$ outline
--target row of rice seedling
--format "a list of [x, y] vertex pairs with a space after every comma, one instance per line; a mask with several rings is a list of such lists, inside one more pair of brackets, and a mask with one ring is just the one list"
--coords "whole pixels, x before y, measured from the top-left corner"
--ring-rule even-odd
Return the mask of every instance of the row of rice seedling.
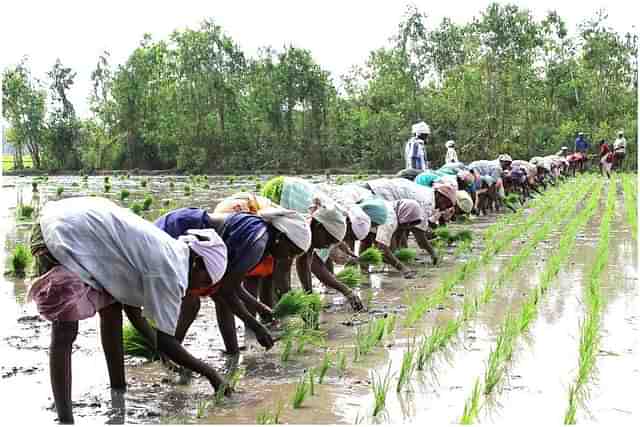
[[637, 240], [637, 193], [633, 186], [632, 179], [632, 175], [622, 175], [622, 181], [624, 196], [624, 202], [627, 219], [631, 227], [633, 239]]
[[[419, 345], [416, 366], [419, 371], [424, 370], [436, 352], [443, 350], [453, 338], [457, 337], [459, 331], [464, 324], [477, 315], [480, 308], [488, 303], [492, 298], [496, 289], [505, 284], [533, 253], [537, 245], [547, 237], [558, 223], [573, 212], [580, 201], [587, 193], [592, 181], [584, 181], [575, 192], [574, 200], [563, 204], [561, 208], [552, 216], [547, 217], [543, 225], [539, 228], [510, 260], [509, 264], [502, 269], [495, 280], [487, 284], [483, 290], [472, 296], [465, 298], [462, 311], [457, 318], [453, 319], [442, 325], [435, 326], [429, 335], [424, 335]], [[499, 349], [502, 354], [509, 354], [508, 341], [501, 345]]]
[[[412, 327], [430, 309], [444, 302], [449, 296], [454, 287], [461, 283], [483, 266], [488, 264], [492, 261], [494, 256], [531, 228], [537, 222], [549, 213], [549, 209], [561, 207], [563, 199], [571, 197], [572, 187], [568, 185], [555, 189], [537, 201], [535, 213], [527, 214], [522, 210], [504, 216], [509, 218], [495, 224], [487, 230], [485, 237], [486, 247], [480, 254], [461, 265], [444, 278], [441, 286], [432, 293], [418, 298], [409, 307], [404, 323], [406, 327]], [[507, 230], [506, 226], [515, 222], [517, 218], [523, 221]]]
[[564, 418], [564, 424], [575, 424], [577, 408], [579, 404], [585, 405], [588, 393], [588, 384], [593, 375], [600, 344], [600, 337], [601, 315], [604, 297], [600, 285], [600, 278], [608, 262], [610, 230], [615, 208], [616, 188], [616, 180], [611, 180], [609, 185], [607, 201], [604, 215], [599, 228], [599, 237], [595, 261], [587, 277], [587, 286], [585, 294], [585, 313], [580, 328], [578, 371], [574, 382], [569, 389], [568, 404]]
[[482, 391], [482, 396], [487, 397], [504, 378], [507, 368], [507, 363], [511, 360], [517, 338], [529, 327], [536, 314], [539, 302], [558, 273], [561, 266], [568, 258], [571, 251], [575, 245], [575, 239], [579, 230], [583, 228], [594, 214], [598, 206], [602, 186], [601, 182], [595, 189], [585, 207], [567, 226], [558, 247], [548, 259], [541, 275], [540, 285], [530, 292], [528, 297], [517, 314], [513, 316], [507, 316], [502, 324], [500, 333], [496, 340], [496, 344], [489, 356], [486, 366], [482, 386], [479, 386], [481, 379], [477, 377], [471, 397], [467, 399], [461, 420], [461, 424], [471, 424], [476, 421], [481, 405], [480, 400], [481, 396], [478, 392], [478, 386]]

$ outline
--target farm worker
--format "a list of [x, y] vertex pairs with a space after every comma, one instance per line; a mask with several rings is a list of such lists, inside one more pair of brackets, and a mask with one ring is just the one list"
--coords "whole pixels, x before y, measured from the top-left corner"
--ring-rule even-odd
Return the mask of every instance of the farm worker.
[[419, 185], [427, 187], [432, 187], [433, 183], [439, 181], [445, 174], [441, 172], [428, 169], [421, 173], [415, 178], [414, 182]]
[[445, 143], [447, 150], [445, 158], [445, 163], [457, 163], [458, 161], [457, 153], [455, 149], [455, 141], [451, 140], [450, 140]]
[[599, 160], [600, 158], [599, 165], [600, 173], [604, 175], [603, 167], [603, 163], [604, 157], [612, 151], [611, 147], [610, 146], [606, 141], [607, 140], [602, 139], [599, 144]]
[[274, 342], [267, 329], [249, 312], [248, 307], [267, 318], [272, 314], [270, 308], [256, 300], [242, 285], [245, 276], [267, 256], [286, 259], [297, 255], [310, 245], [310, 232], [304, 219], [297, 213], [280, 209], [274, 210], [269, 222], [261, 217], [245, 213], [219, 214], [210, 214], [200, 208], [181, 208], [169, 212], [155, 221], [155, 225], [172, 237], [177, 239], [194, 229], [209, 228], [216, 230], [227, 247], [228, 257], [228, 264], [223, 276], [210, 288], [205, 291], [193, 292], [186, 295], [182, 303], [182, 315], [176, 333], [176, 338], [182, 342], [190, 326], [200, 310], [200, 297], [211, 297], [215, 303], [218, 325], [228, 354], [239, 353], [234, 316], [240, 317], [247, 328], [251, 329], [262, 346], [268, 349], [272, 347]]
[[425, 146], [431, 134], [430, 127], [424, 122], [420, 122], [412, 125], [412, 132], [413, 136], [407, 142], [405, 146], [405, 168], [412, 169], [425, 170], [427, 167], [427, 160]]
[[[312, 233], [312, 241], [311, 250], [296, 258], [296, 269], [302, 286], [307, 292], [312, 293], [312, 273], [326, 286], [334, 289], [343, 294], [354, 310], [358, 311], [364, 309], [360, 299], [348, 286], [338, 280], [325, 263], [331, 250], [341, 245], [347, 234], [349, 225], [348, 216], [343, 208], [315, 184], [303, 179], [294, 177], [284, 177], [279, 194], [270, 194], [272, 202], [276, 203], [285, 208], [294, 210], [306, 215], [309, 219]], [[277, 289], [285, 292], [291, 288], [289, 283], [280, 282], [275, 286], [281, 286]], [[269, 187], [269, 182], [264, 186], [263, 191]], [[293, 268], [290, 263], [289, 269]]]
[[615, 156], [614, 152], [610, 151], [604, 155], [601, 159], [600, 162], [600, 166], [601, 174], [605, 174], [606, 172], [607, 177], [610, 178], [610, 173], [613, 167], [615, 160]]
[[396, 177], [402, 178], [406, 179], [410, 181], [414, 181], [417, 176], [424, 171], [416, 169], [409, 169], [403, 169], [396, 173]]
[[575, 150], [584, 154], [588, 151], [589, 145], [586, 140], [583, 132], [579, 132], [577, 137], [575, 141]]
[[478, 160], [469, 164], [468, 167], [475, 170], [481, 176], [485, 175], [493, 178], [493, 182], [492, 186], [496, 189], [496, 194], [501, 201], [506, 197], [502, 183], [502, 172], [503, 174], [502, 162], [499, 160], [487, 161], [489, 160]]
[[417, 226], [424, 221], [424, 212], [420, 205], [414, 200], [402, 199], [404, 200], [389, 201], [377, 199], [370, 199], [363, 207], [364, 211], [373, 210], [379, 210], [376, 205], [381, 202], [386, 208], [388, 215], [384, 224], [380, 224], [376, 223], [376, 227], [372, 228], [371, 232], [361, 243], [360, 250], [363, 251], [375, 245], [382, 251], [384, 262], [392, 266], [401, 272], [405, 278], [414, 278], [417, 272], [406, 267], [394, 254], [392, 250], [396, 249], [396, 243], [401, 237], [401, 232], [412, 230]]
[[[29, 290], [28, 297], [35, 302], [41, 315], [52, 322], [50, 353], [50, 377], [59, 423], [73, 423], [71, 395], [72, 381], [71, 359], [72, 347], [78, 332], [78, 321], [100, 314], [100, 334], [112, 389], [124, 391], [126, 387], [122, 335], [122, 309], [133, 324], [157, 350], [174, 362], [206, 377], [216, 390], [225, 384], [224, 379], [210, 366], [192, 356], [175, 337], [183, 297], [190, 292], [206, 291], [222, 277], [227, 266], [227, 248], [214, 230], [208, 229], [189, 234], [176, 241], [144, 219], [106, 199], [95, 197], [80, 197], [48, 202], [44, 207], [39, 221], [32, 227], [31, 250], [36, 259], [38, 276]], [[153, 320], [152, 327], [145, 318]]]
[[473, 209], [474, 203], [470, 195], [467, 191], [460, 190], [456, 192], [456, 210], [464, 214], [469, 214]]
[[[329, 261], [330, 249], [316, 249], [312, 255], [321, 259], [323, 266], [315, 266], [312, 261], [312, 273], [324, 277], [323, 283], [330, 287], [335, 289], [344, 294], [347, 299], [355, 310], [361, 310], [363, 307], [359, 298], [353, 291], [337, 279], [325, 264]], [[370, 219], [363, 211], [352, 203], [348, 205], [344, 203], [335, 203], [336, 208], [342, 212], [346, 219], [346, 227], [345, 238], [349, 237], [355, 240], [360, 240], [368, 234], [370, 226]], [[248, 201], [257, 208], [251, 212], [260, 216], [267, 206], [278, 206], [266, 197], [245, 193], [238, 193], [220, 202], [214, 212], [219, 213], [226, 212], [229, 206], [234, 204], [242, 211], [248, 207], [243, 205]], [[267, 305], [272, 306], [272, 281], [271, 268], [267, 268], [260, 274], [252, 272], [248, 275], [253, 279], [246, 281], [251, 283], [250, 292], [257, 292], [259, 287], [261, 298]], [[310, 193], [314, 192], [328, 203], [330, 196], [322, 193], [320, 187], [303, 180], [303, 188], [309, 188]], [[355, 258], [349, 249], [340, 242], [337, 246], [350, 255], [350, 257]], [[297, 179], [286, 178], [283, 188], [296, 183]], [[301, 204], [312, 203], [312, 199], [300, 202]], [[285, 195], [288, 201], [290, 197], [286, 195], [292, 190], [287, 188]], [[290, 201], [286, 203], [293, 205], [299, 203]], [[277, 280], [281, 285], [283, 281], [281, 277]], [[286, 279], [286, 287], [290, 286]]]
[[614, 158], [614, 167], [619, 167], [624, 159], [626, 151], [626, 140], [623, 135], [623, 131], [619, 131], [618, 136], [614, 142], [613, 146]]

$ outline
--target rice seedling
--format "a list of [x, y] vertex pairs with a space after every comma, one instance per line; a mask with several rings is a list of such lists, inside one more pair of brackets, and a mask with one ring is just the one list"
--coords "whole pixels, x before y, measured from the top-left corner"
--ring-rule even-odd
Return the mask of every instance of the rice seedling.
[[105, 186], [106, 184], [110, 184], [110, 178], [109, 176], [105, 176], [104, 178], [104, 182]]
[[88, 175], [84, 174], [82, 176], [82, 180], [84, 181], [88, 181]]
[[269, 199], [273, 202], [278, 204], [281, 201], [282, 191], [284, 184], [284, 177], [279, 176], [271, 179], [266, 182], [262, 188], [261, 195]]
[[480, 387], [479, 378], [475, 381], [471, 396], [465, 403], [462, 417], [459, 424], [468, 425], [473, 424], [479, 413], [480, 407]]
[[170, 181], [169, 184], [169, 188], [172, 190], [176, 189], [175, 188], [175, 183], [174, 181]]
[[390, 363], [388, 369], [384, 377], [373, 372], [371, 374], [371, 378], [370, 382], [374, 397], [374, 406], [372, 415], [375, 417], [383, 411], [384, 411], [386, 404], [386, 399], [387, 395], [390, 385], [392, 377], [391, 372], [391, 365]]
[[406, 386], [412, 375], [415, 367], [414, 362], [414, 357], [416, 353], [415, 344], [415, 338], [414, 341], [410, 342], [407, 347], [403, 355], [401, 367], [397, 383], [396, 390], [399, 394], [405, 386]]
[[345, 177], [341, 176], [338, 176], [335, 181], [335, 184], [338, 185], [342, 185], [346, 183]]
[[38, 191], [38, 183], [37, 181], [33, 181], [32, 184], [32, 191], [33, 193], [37, 193]]
[[637, 209], [637, 192], [633, 189], [631, 181], [629, 177], [625, 176], [622, 181], [623, 185], [624, 201], [624, 205], [626, 213], [628, 223], [630, 224], [633, 238], [637, 240], [637, 216], [638, 218]]
[[314, 369], [310, 369], [308, 373], [309, 389], [309, 393], [311, 396], [315, 395], [315, 389], [314, 384], [315, 378]]
[[291, 337], [287, 337], [289, 338], [285, 339], [283, 349], [280, 358], [282, 362], [286, 362], [289, 360], [290, 356], [293, 346], [293, 340]]
[[258, 193], [261, 191], [262, 187], [262, 183], [260, 182], [256, 182], [255, 185], [255, 192]]
[[18, 207], [18, 215], [19, 219], [23, 220], [26, 219], [31, 219], [33, 215], [34, 211], [34, 207], [30, 205], [22, 205]]
[[435, 230], [435, 234], [437, 238], [446, 243], [449, 245], [454, 242], [455, 242], [455, 236], [448, 228], [444, 227], [440, 227]]
[[153, 203], [154, 200], [152, 196], [150, 195], [148, 195], [144, 198], [143, 203], [143, 210], [148, 211], [151, 207]]
[[457, 233], [455, 237], [456, 241], [469, 242], [473, 241], [473, 235], [471, 230], [462, 230]]
[[319, 369], [318, 370], [318, 384], [322, 384], [327, 373], [332, 364], [330, 356], [331, 355], [327, 352], [326, 351]]
[[362, 263], [370, 265], [377, 266], [381, 265], [383, 261], [383, 257], [382, 253], [378, 248], [371, 247], [361, 253], [358, 260]]
[[346, 370], [346, 355], [343, 350], [339, 350], [336, 356], [336, 363], [338, 376], [341, 377], [343, 376]]
[[184, 195], [187, 196], [191, 195], [192, 191], [192, 189], [190, 185], [185, 185], [183, 189], [184, 191]]
[[56, 193], [59, 198], [60, 197], [64, 191], [64, 187], [60, 186], [58, 188], [57, 186]]
[[14, 276], [19, 277], [25, 277], [27, 269], [31, 264], [33, 258], [29, 249], [25, 244], [17, 243], [11, 255], [10, 260], [11, 271]]
[[164, 208], [165, 206], [166, 208], [171, 206], [173, 202], [171, 199], [164, 199], [162, 203]]
[[211, 404], [211, 402], [205, 399], [201, 399], [197, 401], [196, 408], [196, 418], [199, 419], [204, 418], [207, 414], [209, 408]]
[[274, 317], [280, 319], [286, 317], [300, 314], [306, 318], [314, 317], [319, 314], [322, 304], [320, 296], [316, 294], [308, 294], [302, 290], [292, 290], [282, 296], [274, 308], [273, 313]]
[[310, 392], [309, 387], [309, 383], [307, 380], [307, 375], [303, 375], [296, 386], [292, 400], [292, 405], [294, 409], [299, 409], [309, 393]]
[[138, 357], [143, 357], [149, 360], [156, 360], [160, 357], [157, 351], [146, 339], [132, 324], [126, 323], [123, 327], [122, 333], [123, 337], [123, 346], [125, 354]]
[[403, 263], [413, 263], [416, 259], [417, 253], [415, 249], [407, 248], [403, 248], [394, 252], [394, 255]]
[[105, 193], [109, 193], [111, 190], [111, 185], [107, 183], [104, 186], [104, 191]]
[[123, 201], [129, 198], [130, 194], [129, 190], [125, 189], [121, 189], [120, 194], [120, 199]]
[[282, 411], [284, 407], [284, 402], [281, 400], [277, 403], [275, 411], [272, 414], [269, 409], [265, 409], [261, 411], [257, 414], [256, 420], [256, 424], [260, 424], [264, 425], [269, 424], [280, 424], [280, 418]]
[[396, 314], [391, 314], [387, 317], [386, 326], [386, 335], [390, 335], [394, 332], [397, 320], [397, 318]]
[[228, 179], [228, 184], [231, 185], [235, 183], [236, 179], [236, 177], [234, 176], [230, 176]]
[[357, 286], [361, 283], [362, 275], [358, 267], [350, 266], [346, 266], [348, 267], [343, 268], [340, 272], [336, 274], [336, 278], [342, 283], [352, 288]]
[[74, 182], [70, 185], [73, 187], [78, 187], [81, 185], [77, 182]]
[[146, 188], [148, 184], [148, 182], [146, 178], [143, 178], [140, 182], [141, 187]]
[[141, 215], [142, 211], [143, 211], [143, 207], [140, 203], [136, 202], [135, 202], [131, 205], [130, 209], [137, 215]]

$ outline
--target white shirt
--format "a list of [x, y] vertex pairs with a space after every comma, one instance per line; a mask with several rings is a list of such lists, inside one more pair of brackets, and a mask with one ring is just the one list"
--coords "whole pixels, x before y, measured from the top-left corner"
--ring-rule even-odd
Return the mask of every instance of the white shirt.
[[619, 138], [617, 138], [614, 142], [614, 151], [619, 150], [619, 149], [624, 150], [626, 145], [626, 139], [623, 137]]
[[184, 243], [176, 240], [150, 222], [104, 198], [92, 197], [78, 197], [49, 202], [44, 206], [40, 220], [44, 241], [51, 254], [66, 268], [79, 275], [86, 284], [98, 290], [105, 290], [116, 300], [127, 305], [144, 308], [145, 315], [154, 321], [158, 330], [174, 336], [182, 300], [188, 286], [189, 264], [189, 247]]
[[454, 147], [448, 147], [445, 159], [445, 163], [457, 163], [458, 161], [457, 153]]
[[417, 201], [423, 209], [425, 214], [425, 220], [416, 227], [424, 231], [428, 230], [428, 219], [434, 215], [435, 211], [435, 194], [432, 188], [419, 185], [413, 182], [403, 178], [395, 178], [391, 179], [381, 178], [367, 182], [375, 194], [382, 199], [389, 201], [395, 201], [405, 199], [409, 199]]

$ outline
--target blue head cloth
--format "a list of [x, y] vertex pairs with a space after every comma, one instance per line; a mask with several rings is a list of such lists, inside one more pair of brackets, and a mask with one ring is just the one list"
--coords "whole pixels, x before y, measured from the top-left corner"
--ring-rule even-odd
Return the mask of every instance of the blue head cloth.
[[171, 211], [157, 219], [154, 223], [157, 227], [161, 229], [176, 239], [180, 236], [187, 234], [187, 230], [192, 229], [200, 229], [213, 228], [210, 223], [208, 215], [205, 210], [198, 208], [180, 208], [175, 210]]
[[372, 223], [379, 225], [386, 224], [389, 213], [386, 205], [383, 199], [371, 198], [363, 201], [357, 205], [371, 218]]
[[415, 182], [420, 185], [428, 187], [432, 187], [433, 183], [441, 178], [445, 174], [434, 171], [427, 171], [422, 173], [416, 177]]
[[263, 219], [258, 216], [244, 213], [233, 214], [226, 218], [222, 231], [221, 236], [227, 247], [228, 261], [227, 272], [247, 272], [254, 268], [262, 259], [269, 239], [268, 225]]

